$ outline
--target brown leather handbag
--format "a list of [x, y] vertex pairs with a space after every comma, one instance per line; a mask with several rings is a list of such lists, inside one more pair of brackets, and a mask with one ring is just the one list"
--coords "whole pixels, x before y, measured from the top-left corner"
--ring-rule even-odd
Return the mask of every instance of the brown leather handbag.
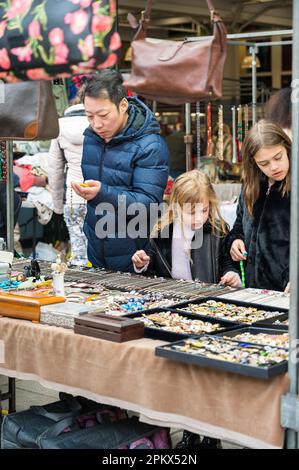
[[1, 89], [0, 110], [0, 140], [24, 140], [28, 141], [53, 139], [57, 137], [59, 133], [59, 128], [58, 117], [51, 82], [47, 81], [36, 81], [32, 82], [24, 82], [12, 84], [0, 84]]
[[[213, 26], [213, 37], [190, 38], [183, 41], [179, 41], [152, 39], [146, 37], [152, 8], [153, 0], [148, 0], [140, 22], [139, 28], [132, 42], [132, 66], [131, 75], [128, 81], [124, 83], [127, 88], [148, 99], [170, 104], [180, 104], [199, 101], [205, 99], [216, 99], [222, 96], [222, 85], [224, 68], [227, 52], [226, 29], [222, 20], [219, 15], [214, 9], [211, 1], [207, 0]], [[128, 19], [132, 23], [132, 16]]]

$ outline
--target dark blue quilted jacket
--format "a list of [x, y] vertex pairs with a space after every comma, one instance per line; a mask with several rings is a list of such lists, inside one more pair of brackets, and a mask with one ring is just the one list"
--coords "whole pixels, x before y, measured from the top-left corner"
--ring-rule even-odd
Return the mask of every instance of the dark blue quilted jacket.
[[[82, 168], [84, 180], [92, 179], [102, 181], [101, 189], [97, 196], [87, 204], [87, 214], [84, 226], [84, 231], [88, 239], [88, 256], [93, 266], [114, 270], [133, 271], [131, 258], [136, 250], [145, 248], [148, 242], [146, 237], [132, 239], [124, 232], [123, 227], [118, 227], [118, 218], [117, 211], [121, 204], [121, 210], [125, 211], [131, 203], [142, 203], [149, 211], [150, 203], [161, 203], [168, 176], [168, 160], [169, 154], [167, 146], [163, 138], [159, 135], [160, 127], [152, 113], [142, 102], [135, 98], [129, 98], [129, 118], [126, 126], [123, 131], [107, 143], [89, 128], [84, 131], [85, 136], [82, 163]], [[129, 223], [129, 216], [127, 216], [125, 226]], [[115, 214], [111, 209], [115, 208]]]

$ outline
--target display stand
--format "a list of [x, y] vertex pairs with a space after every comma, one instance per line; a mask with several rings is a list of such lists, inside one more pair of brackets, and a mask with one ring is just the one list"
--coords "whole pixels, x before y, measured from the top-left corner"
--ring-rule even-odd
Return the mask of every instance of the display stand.
[[7, 179], [6, 183], [7, 205], [7, 250], [14, 253], [14, 195], [13, 172], [13, 141], [7, 141], [6, 144], [7, 166]]
[[[291, 185], [292, 189], [291, 200], [291, 234], [290, 267], [291, 297], [289, 317], [290, 353], [288, 372], [289, 370], [290, 384], [289, 393], [282, 398], [281, 409], [281, 423], [284, 428], [288, 429], [287, 436], [287, 447], [290, 449], [299, 449], [299, 371], [298, 350], [299, 328], [299, 293], [298, 284], [299, 262], [299, 213], [298, 209], [299, 205], [299, 195], [298, 193], [299, 183], [299, 92], [298, 88], [299, 82], [299, 55], [293, 52], [293, 78], [292, 85], [293, 91], [292, 110], [292, 181]], [[257, 67], [256, 58], [259, 48], [263, 47], [281, 45], [288, 45], [293, 44], [293, 50], [297, 51], [299, 47], [299, 0], [294, 0], [293, 5], [293, 30], [288, 30], [259, 32], [255, 33], [233, 34], [227, 36], [229, 45], [243, 45], [249, 47], [250, 54], [252, 55], [252, 120], [255, 124], [257, 117], [256, 113], [257, 101]], [[281, 41], [256, 42], [256, 38], [273, 37], [276, 36], [284, 36], [288, 37], [293, 36], [293, 40]], [[252, 43], [247, 41], [251, 39], [255, 40]], [[193, 40], [198, 40], [201, 38], [194, 38]], [[240, 40], [246, 40], [246, 42], [240, 42]], [[206, 36], [201, 39], [205, 40]]]
[[[232, 34], [227, 35], [228, 45], [235, 46], [239, 46], [241, 45], [249, 48], [249, 51], [252, 57], [252, 101], [251, 105], [252, 109], [252, 124], [256, 123], [257, 117], [257, 62], [256, 58], [259, 48], [269, 46], [288, 45], [293, 43], [293, 41], [278, 41], [256, 42], [256, 38], [283, 36], [289, 37], [293, 35], [293, 30], [283, 30], [279, 31], [274, 31], [250, 33]], [[188, 102], [185, 106], [186, 137], [185, 135], [186, 153], [186, 172], [193, 168], [189, 165], [192, 161], [192, 156], [190, 157], [190, 149], [192, 153], [192, 147], [193, 137], [191, 133], [191, 107]], [[196, 41], [205, 40], [213, 37], [202, 36], [204, 37], [188, 38], [188, 41]], [[252, 38], [255, 40], [251, 42], [247, 41]]]
[[9, 404], [9, 405], [8, 409], [9, 413], [15, 413], [16, 411], [16, 388], [15, 379], [13, 378], [8, 378], [8, 392], [2, 393], [0, 393], [0, 402], [8, 400]]
[[287, 438], [287, 448], [292, 449], [299, 449], [299, 401], [298, 397], [299, 389], [298, 344], [299, 334], [299, 296], [298, 283], [299, 261], [299, 253], [298, 249], [299, 243], [299, 196], [298, 192], [299, 184], [299, 106], [298, 95], [299, 73], [299, 56], [297, 52], [299, 47], [299, 0], [293, 0], [293, 52], [293, 64], [292, 87], [293, 91], [292, 100], [292, 155], [291, 159], [292, 163], [291, 196], [291, 234], [290, 257], [290, 275], [291, 289], [289, 319], [289, 339], [290, 343], [288, 373], [289, 373], [290, 383], [289, 393], [282, 398], [281, 409], [281, 420], [282, 426], [288, 429]]

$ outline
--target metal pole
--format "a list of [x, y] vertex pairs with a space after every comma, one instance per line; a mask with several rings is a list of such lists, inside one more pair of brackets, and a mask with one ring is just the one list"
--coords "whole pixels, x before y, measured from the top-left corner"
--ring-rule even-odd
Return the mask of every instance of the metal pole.
[[[115, 28], [115, 32], [119, 33], [119, 9], [118, 0], [116, 0], [115, 5], [116, 11]], [[115, 65], [115, 68], [118, 72], [119, 70], [119, 59], [118, 59]]]
[[[299, 92], [299, 54], [293, 52], [293, 76], [292, 87], [293, 89], [292, 100], [292, 173], [291, 186], [292, 190], [291, 195], [291, 231], [290, 254], [290, 275], [291, 289], [289, 319], [290, 352], [288, 370], [290, 381], [290, 387], [289, 391], [291, 394], [298, 395], [299, 388], [298, 377], [298, 361], [293, 359], [296, 357], [296, 343], [299, 337], [299, 318], [298, 320], [299, 304], [298, 275], [299, 269], [299, 194], [298, 190], [299, 186]], [[294, 0], [293, 5], [293, 27], [294, 31], [293, 42], [293, 51], [299, 50], [299, 0]], [[299, 447], [298, 435], [294, 430], [289, 430], [287, 436], [287, 447], [294, 449]]]
[[6, 193], [7, 197], [7, 224], [6, 222], [7, 228], [7, 250], [14, 253], [14, 195], [13, 172], [13, 141], [7, 141], [6, 144], [7, 171]]
[[[243, 33], [235, 34], [228, 34], [227, 37], [228, 40], [241, 39], [249, 39], [278, 36], [291, 36], [293, 35], [293, 31], [292, 29], [290, 30], [268, 31], [262, 32]], [[202, 41], [213, 38], [213, 36], [203, 36], [199, 37], [187, 37], [188, 41]]]
[[261, 42], [255, 43], [256, 46], [260, 48], [261, 47], [275, 46], [292, 45], [293, 43], [293, 41], [291, 40], [289, 41], [277, 41]]
[[191, 131], [191, 104], [186, 102], [185, 107], [185, 134], [186, 134], [184, 139], [186, 147], [186, 171], [190, 171], [192, 168], [192, 147], [193, 137]]
[[232, 112], [232, 132], [233, 148], [232, 163], [237, 163], [237, 157], [236, 138], [236, 107], [234, 106], [231, 108]]
[[250, 52], [252, 56], [252, 123], [255, 124], [256, 122], [256, 115], [257, 95], [257, 69], [256, 64], [257, 66], [256, 57], [256, 53], [258, 52], [258, 48], [256, 47], [250, 47]]

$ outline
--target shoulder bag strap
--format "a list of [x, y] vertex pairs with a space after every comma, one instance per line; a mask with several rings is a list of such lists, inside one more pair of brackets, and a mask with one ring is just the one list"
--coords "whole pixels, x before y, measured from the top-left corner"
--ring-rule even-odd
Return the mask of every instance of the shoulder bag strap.
[[[147, 29], [150, 21], [153, 4], [155, 0], [147, 0], [145, 10], [142, 11], [138, 29], [135, 36], [133, 40], [138, 40], [142, 39], [144, 40], [147, 36]], [[213, 5], [211, 0], [206, 0], [208, 8], [210, 12], [211, 21], [214, 23], [217, 22], [222, 21], [218, 13], [215, 9]], [[132, 14], [129, 14], [127, 18], [133, 29], [136, 29], [138, 24], [136, 20]]]

